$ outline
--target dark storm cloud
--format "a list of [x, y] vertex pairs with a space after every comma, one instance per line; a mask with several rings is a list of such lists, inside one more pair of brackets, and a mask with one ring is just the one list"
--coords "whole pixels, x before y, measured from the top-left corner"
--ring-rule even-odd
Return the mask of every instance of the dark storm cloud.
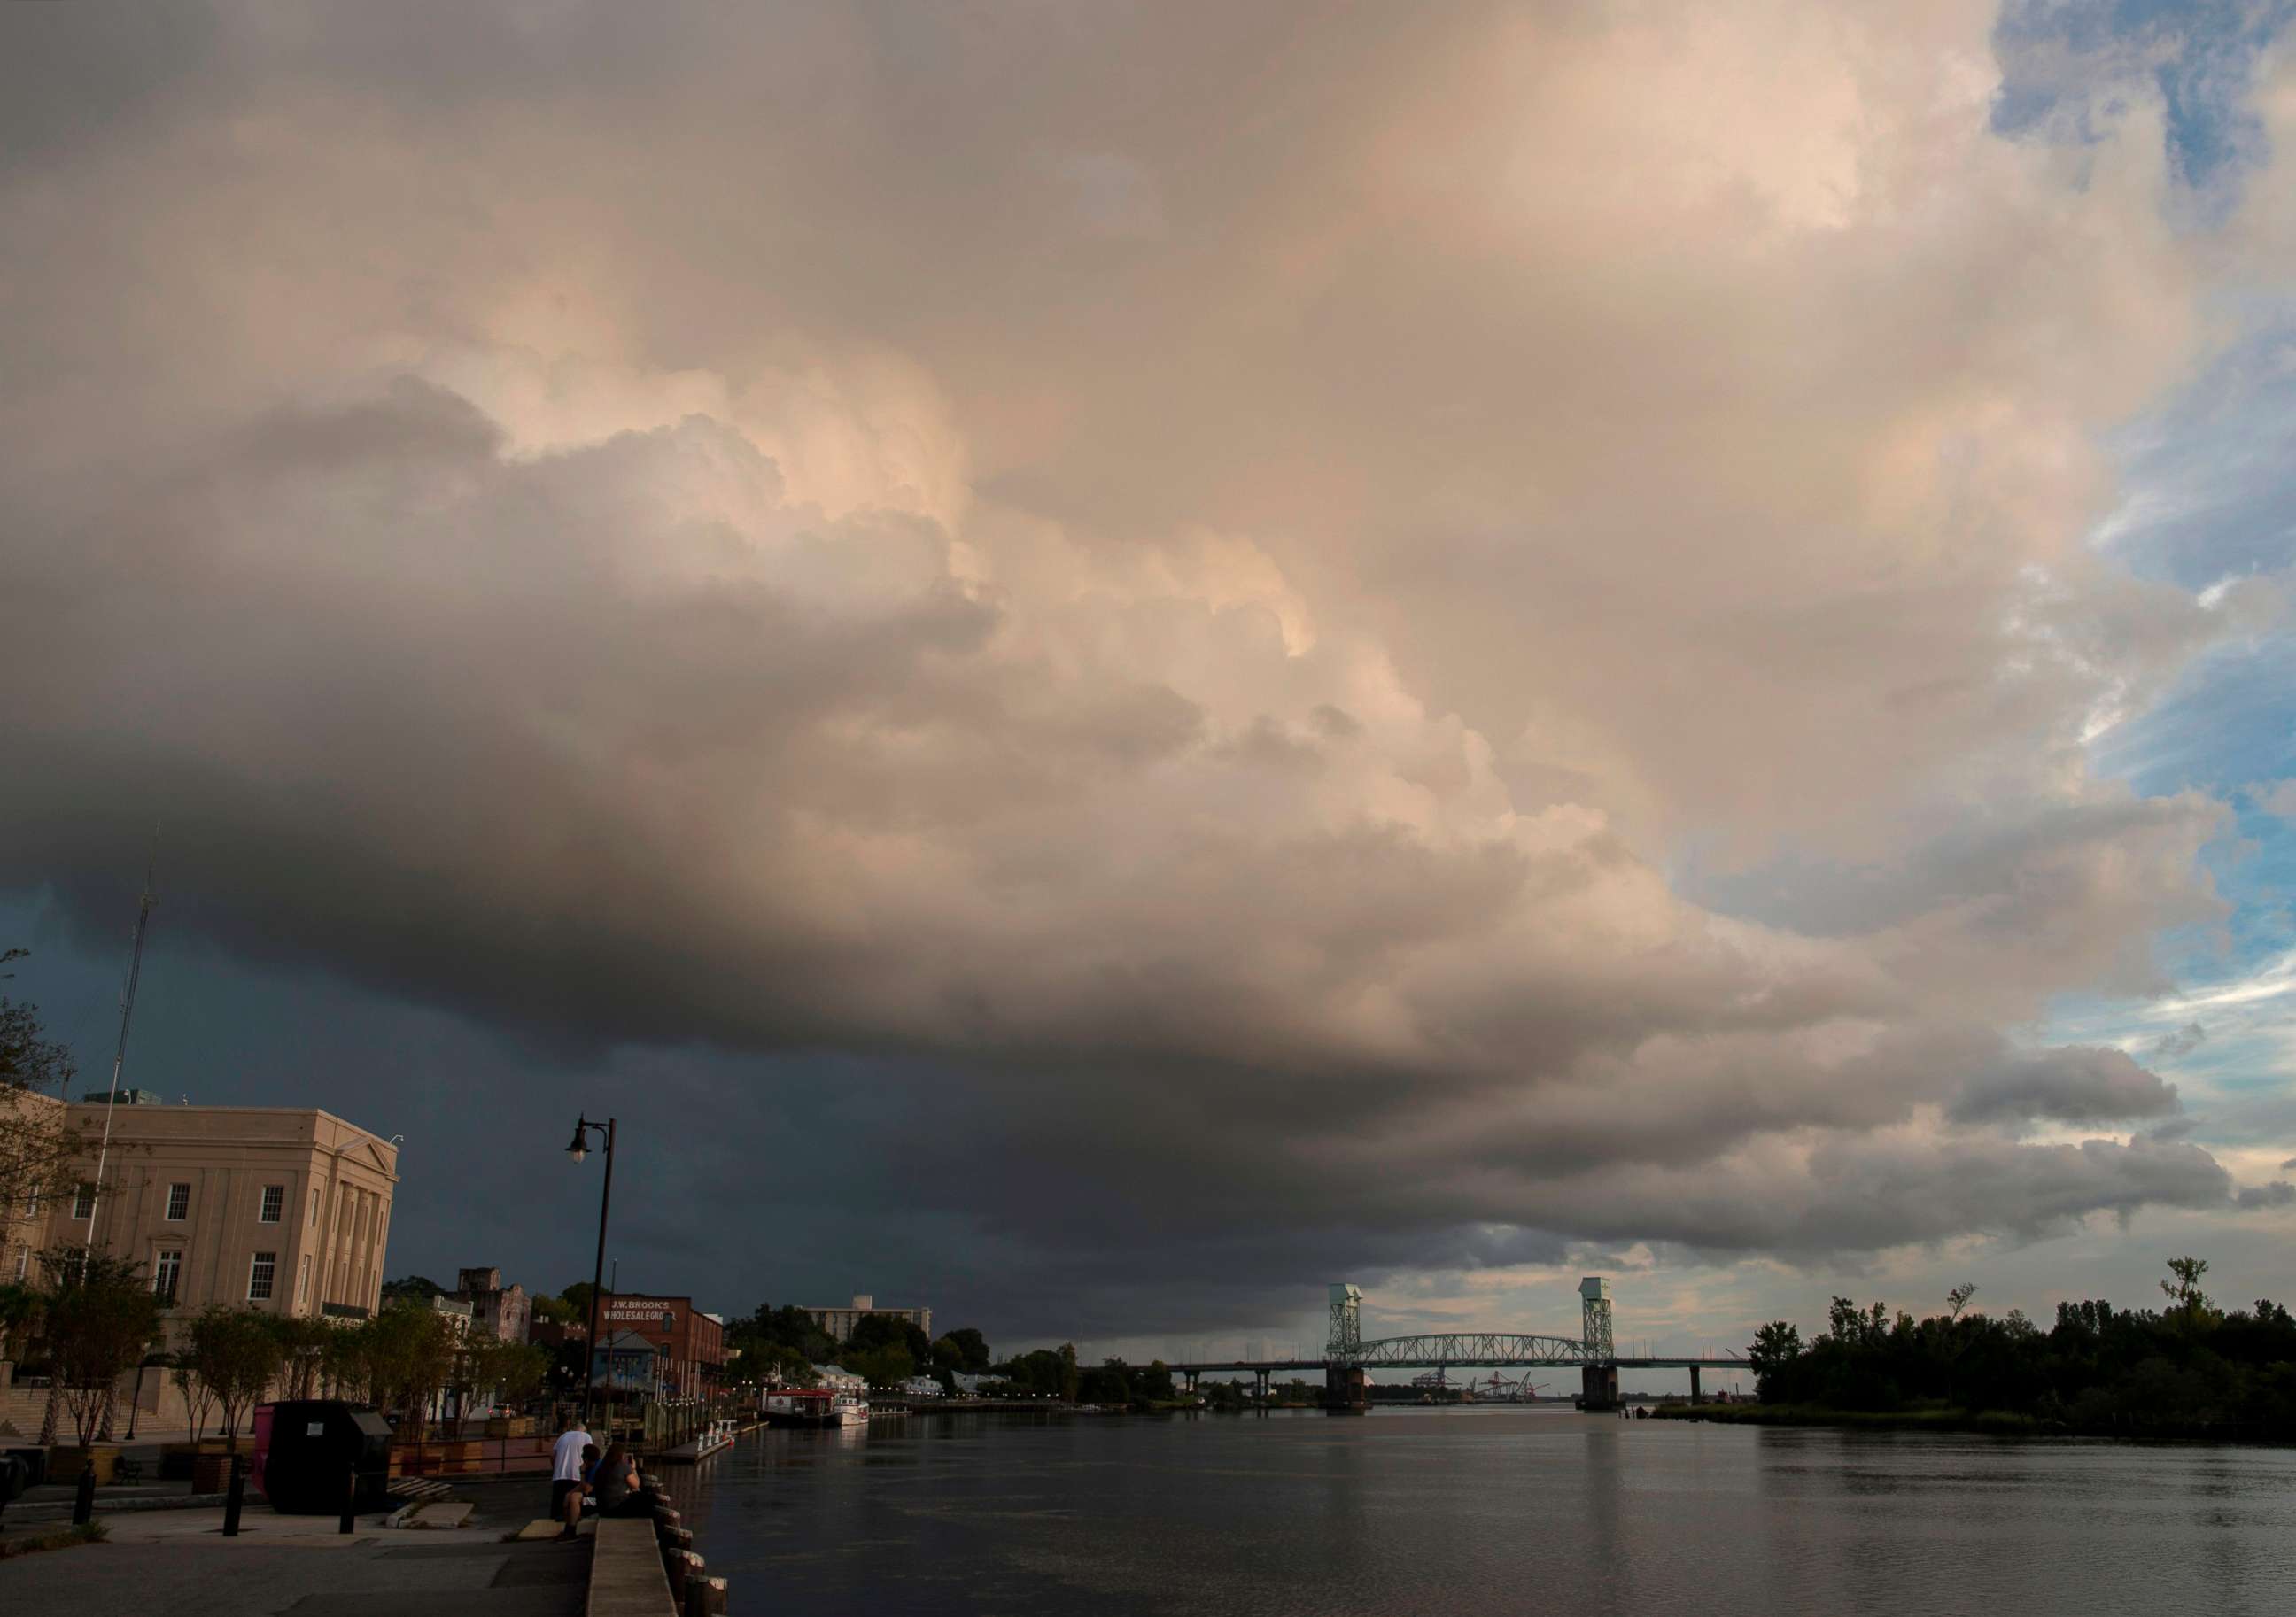
[[[549, 1105], [584, 1086], [655, 1097], [713, 1126], [631, 1209], [630, 1240], [662, 1263], [734, 1262], [758, 1228], [903, 1283], [960, 1282], [1021, 1319], [1048, 1285], [1087, 1323], [1136, 1304], [1201, 1325], [1317, 1278], [1557, 1261], [1578, 1242], [1808, 1254], [2063, 1227], [2090, 1213], [2235, 1206], [2226, 1169], [2186, 1141], [2028, 1142], [2027, 1126], [2161, 1117], [2176, 1091], [2123, 1056], [2013, 1038], [2067, 992], [2154, 986], [2153, 935], [2217, 912], [2195, 860], [2223, 812], [2198, 792], [2143, 800], [2086, 773], [2080, 736], [2264, 608], [2260, 584], [2198, 599], [2121, 573], [2079, 543], [2107, 483], [2092, 436], [2182, 372], [2196, 326], [2202, 249], [2162, 225], [2160, 153], [2121, 129], [2062, 164], [1988, 129], [1975, 8], [1756, 23], [1688, 5], [1652, 31], [1559, 4], [1525, 22], [1471, 5], [1348, 23], [1258, 7], [939, 16], [810, 7], [651, 15], [578, 5], [203, 12], [180, 49], [109, 51], [93, 8], [20, 8], [4, 19], [25, 139], [0, 171], [4, 541], [0, 889], [48, 894], [61, 936], [107, 924], [159, 807], [177, 935], [262, 979], [250, 1003], [357, 993], [380, 1046], [452, 1023], [467, 1079], [372, 1060], [358, 1115], [415, 1096], [443, 1163], [483, 1163], [453, 1118]], [[541, 1166], [487, 1192], [503, 1208], [552, 1195]], [[790, 1153], [793, 1106], [833, 1124]]]
[[2043, 1118], [2069, 1123], [2093, 1123], [2157, 1116], [2177, 1110], [2177, 1088], [2116, 1049], [2073, 1047], [2047, 1051], [2019, 1059], [1998, 1071], [1973, 1075], [1951, 1105], [1950, 1115], [1964, 1123]]

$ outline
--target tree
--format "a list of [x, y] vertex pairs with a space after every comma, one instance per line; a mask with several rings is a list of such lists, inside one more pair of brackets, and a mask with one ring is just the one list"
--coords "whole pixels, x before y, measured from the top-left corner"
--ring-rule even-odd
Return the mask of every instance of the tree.
[[1759, 1327], [1747, 1353], [1748, 1360], [1757, 1377], [1758, 1395], [1765, 1401], [1782, 1401], [1784, 1373], [1802, 1355], [1802, 1346], [1798, 1327], [1786, 1321], [1775, 1321]]
[[263, 1316], [281, 1351], [280, 1382], [282, 1398], [301, 1400], [316, 1397], [326, 1367], [326, 1351], [339, 1333], [339, 1328], [324, 1319], [281, 1314]]
[[[40, 1092], [51, 1086], [62, 1090], [76, 1072], [69, 1051], [62, 1042], [47, 1037], [35, 1004], [0, 997], [0, 1207], [11, 1213], [70, 1192], [79, 1180], [78, 1159], [92, 1155], [82, 1130], [69, 1123], [62, 1104]], [[0, 966], [26, 957], [28, 951], [15, 947], [0, 952]], [[14, 975], [0, 972], [0, 981]]]
[[410, 1274], [384, 1283], [380, 1289], [381, 1299], [386, 1303], [404, 1300], [424, 1303], [446, 1294], [446, 1289], [426, 1277]]
[[778, 1343], [755, 1343], [742, 1350], [738, 1362], [742, 1376], [745, 1379], [801, 1387], [816, 1386], [820, 1379], [810, 1360], [796, 1350]]
[[2172, 1312], [2182, 1317], [2187, 1326], [2202, 1323], [2212, 1311], [2211, 1302], [2202, 1289], [2201, 1281], [2210, 1267], [2206, 1261], [2185, 1256], [2166, 1261], [2174, 1278], [2160, 1282], [2161, 1289], [2174, 1305]]
[[895, 1387], [907, 1380], [914, 1374], [915, 1363], [907, 1349], [900, 1345], [886, 1345], [864, 1349], [843, 1356], [843, 1368], [861, 1376], [873, 1387]]
[[454, 1344], [442, 1319], [426, 1304], [400, 1302], [390, 1305], [357, 1327], [359, 1370], [369, 1401], [380, 1407], [397, 1406], [419, 1438], [429, 1399], [445, 1382], [452, 1368]]
[[194, 1445], [199, 1441], [214, 1404], [214, 1395], [199, 1376], [194, 1363], [188, 1352], [177, 1352], [172, 1359], [168, 1373], [169, 1378], [183, 1398], [191, 1420], [191, 1436]]
[[0, 1359], [13, 1360], [20, 1355], [23, 1343], [32, 1335], [41, 1313], [41, 1294], [35, 1286], [22, 1282], [0, 1283]]
[[41, 1334], [64, 1405], [70, 1410], [82, 1450], [89, 1448], [109, 1416], [119, 1376], [136, 1365], [161, 1335], [161, 1305], [144, 1278], [140, 1263], [65, 1245], [43, 1253], [41, 1261], [51, 1279], [41, 1309]]
[[913, 1364], [931, 1358], [932, 1343], [922, 1329], [906, 1318], [886, 1314], [870, 1314], [858, 1319], [847, 1340], [848, 1345], [857, 1351], [897, 1347], [906, 1352]]
[[550, 1368], [550, 1357], [542, 1348], [488, 1336], [472, 1336], [455, 1346], [450, 1384], [472, 1401], [499, 1401], [511, 1406], [522, 1403], [538, 1389]]
[[534, 1398], [544, 1384], [550, 1366], [549, 1355], [541, 1348], [526, 1343], [499, 1342], [494, 1344], [491, 1368], [496, 1395], [505, 1403], [517, 1407]]
[[[947, 1333], [934, 1343], [934, 1358], [952, 1369], [970, 1374], [980, 1374], [988, 1371], [991, 1363], [990, 1350], [981, 1332], [972, 1327], [963, 1327]], [[947, 1345], [951, 1356], [944, 1357], [944, 1344]]]
[[531, 1299], [530, 1317], [533, 1320], [561, 1324], [586, 1324], [586, 1316], [566, 1299], [542, 1294]]
[[[1133, 1388], [1136, 1397], [1152, 1401], [1168, 1401], [1176, 1396], [1171, 1371], [1162, 1360], [1157, 1359], [1144, 1368], [1133, 1372]], [[1294, 1387], [1302, 1384], [1295, 1381]]]
[[339, 1325], [331, 1326], [331, 1335], [320, 1350], [321, 1380], [330, 1397], [341, 1398], [367, 1395], [367, 1372], [363, 1327]]
[[1979, 1288], [1974, 1283], [1965, 1282], [1948, 1292], [1948, 1317], [1957, 1321], [1972, 1298], [1975, 1295]]
[[282, 1368], [283, 1349], [279, 1335], [265, 1315], [248, 1310], [211, 1304], [193, 1319], [187, 1333], [186, 1349], [197, 1377], [209, 1390], [220, 1409], [226, 1446], [235, 1451], [240, 1420], [262, 1397]]

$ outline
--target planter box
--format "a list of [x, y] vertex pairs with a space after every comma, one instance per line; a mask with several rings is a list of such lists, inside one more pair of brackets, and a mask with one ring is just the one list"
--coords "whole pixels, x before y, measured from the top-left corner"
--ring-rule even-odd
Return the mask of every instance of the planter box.
[[93, 1469], [98, 1485], [110, 1484], [113, 1480], [120, 1449], [119, 1445], [99, 1443], [86, 1451], [75, 1446], [56, 1446], [50, 1450], [46, 1476], [50, 1482], [77, 1482], [83, 1470]]
[[[204, 1441], [191, 1460], [192, 1493], [220, 1493], [226, 1490], [230, 1471], [231, 1454], [219, 1442], [211, 1449]], [[242, 1461], [251, 1458], [251, 1454], [242, 1450]]]
[[203, 1439], [196, 1442], [168, 1443], [162, 1446], [158, 1474], [161, 1479], [182, 1480], [193, 1477], [197, 1457], [205, 1454], [223, 1454], [226, 1450], [222, 1439]]

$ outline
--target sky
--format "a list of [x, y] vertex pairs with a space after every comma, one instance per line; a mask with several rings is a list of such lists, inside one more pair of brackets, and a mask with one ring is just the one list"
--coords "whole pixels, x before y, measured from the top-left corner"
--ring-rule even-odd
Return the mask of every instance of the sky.
[[588, 1274], [598, 1167], [562, 1154], [577, 1112], [620, 1120], [611, 1253], [623, 1285], [728, 1311], [872, 1293], [1014, 1346], [1074, 1339], [1096, 1356], [1313, 1350], [1328, 1281], [1365, 1286], [1367, 1329], [1573, 1328], [1579, 1275], [1612, 1276], [1622, 1343], [1736, 1348], [1761, 1319], [1819, 1320], [1837, 1291], [1929, 1311], [1964, 1280], [1990, 1309], [2147, 1299], [2168, 1256], [2206, 1255], [2225, 1301], [2296, 1293], [2296, 769], [2289, 597], [2296, 488], [2296, 63], [2286, 4], [1135, 5], [521, 4], [8, 7], [0, 37], [0, 942], [33, 950], [15, 978], [102, 1088], [140, 876], [156, 857], [158, 901], [123, 1082], [204, 1104], [320, 1105], [404, 1143], [390, 1270], [489, 1264], [548, 1291]]

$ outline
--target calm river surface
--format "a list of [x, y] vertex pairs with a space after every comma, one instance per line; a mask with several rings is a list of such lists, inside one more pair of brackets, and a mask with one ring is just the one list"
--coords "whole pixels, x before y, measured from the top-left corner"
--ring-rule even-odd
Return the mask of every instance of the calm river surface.
[[711, 1572], [730, 1576], [734, 1610], [823, 1613], [1380, 1613], [1537, 1611], [1578, 1613], [2296, 1613], [2296, 1450], [1833, 1433], [1601, 1418], [1534, 1408], [1174, 1418], [975, 1417], [882, 1421], [846, 1433], [761, 1433], [670, 1481]]

